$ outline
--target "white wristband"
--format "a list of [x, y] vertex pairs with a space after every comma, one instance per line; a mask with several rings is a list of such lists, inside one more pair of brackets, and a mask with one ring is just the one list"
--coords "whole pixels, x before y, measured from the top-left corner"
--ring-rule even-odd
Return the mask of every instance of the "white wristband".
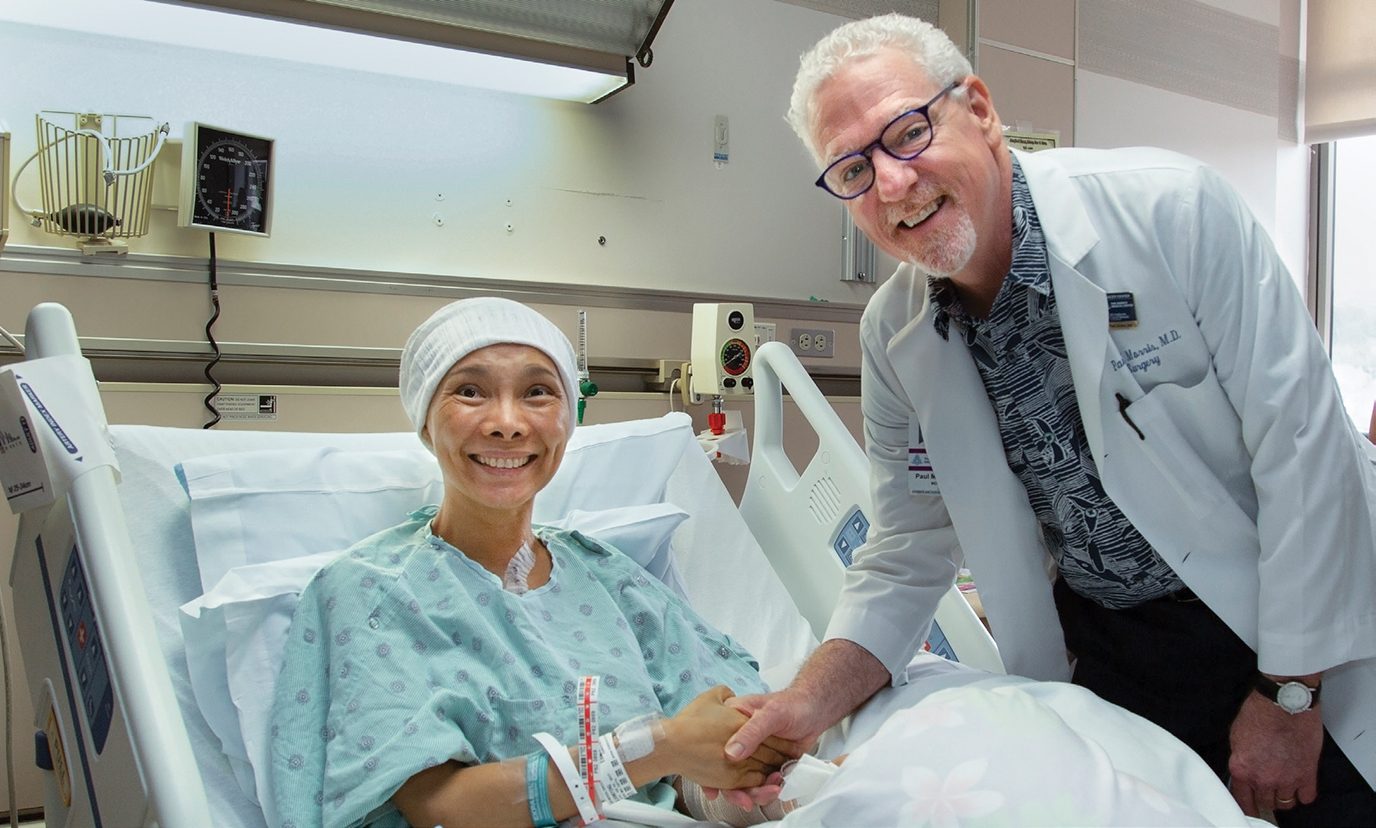
[[598, 798], [603, 805], [625, 799], [635, 794], [636, 789], [628, 774], [615, 743], [614, 733], [606, 733], [599, 739], [597, 755], [597, 771], [596, 775]]
[[599, 816], [590, 794], [585, 785], [566, 747], [562, 745], [549, 733], [542, 732], [534, 734], [534, 738], [546, 750], [565, 783], [585, 824], [590, 824], [598, 820]]

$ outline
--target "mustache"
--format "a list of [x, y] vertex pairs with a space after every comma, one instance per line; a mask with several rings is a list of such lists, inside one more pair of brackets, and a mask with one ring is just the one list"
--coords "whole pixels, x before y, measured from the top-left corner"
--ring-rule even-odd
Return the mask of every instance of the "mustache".
[[888, 207], [884, 212], [884, 217], [887, 224], [894, 225], [921, 210], [944, 195], [939, 189], [930, 189], [908, 197], [900, 204]]

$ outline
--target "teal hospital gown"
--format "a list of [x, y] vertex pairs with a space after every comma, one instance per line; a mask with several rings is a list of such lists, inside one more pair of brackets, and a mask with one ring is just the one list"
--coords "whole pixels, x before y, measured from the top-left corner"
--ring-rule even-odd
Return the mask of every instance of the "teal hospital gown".
[[739, 694], [765, 691], [754, 661], [738, 644], [706, 623], [679, 597], [621, 553], [573, 531], [535, 528], [554, 558], [548, 583], [521, 595], [503, 590], [500, 579], [430, 532], [435, 506], [413, 513], [405, 523], [366, 538], [321, 570], [303, 592], [291, 626], [275, 700], [272, 733], [272, 788], [267, 815], [273, 828], [305, 828], [309, 826], [406, 825], [389, 798], [414, 774], [450, 759], [471, 765], [517, 757], [539, 749], [532, 735], [545, 730], [565, 745], [577, 741], [576, 681], [584, 675], [600, 676], [598, 722], [601, 733], [647, 711], [673, 715], [704, 690], [723, 683]]

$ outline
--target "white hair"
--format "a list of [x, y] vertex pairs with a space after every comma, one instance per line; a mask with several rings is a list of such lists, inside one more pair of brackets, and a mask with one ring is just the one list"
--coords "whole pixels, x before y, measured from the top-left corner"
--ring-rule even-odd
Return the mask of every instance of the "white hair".
[[[908, 55], [941, 88], [972, 74], [971, 64], [945, 33], [925, 20], [893, 13], [846, 23], [829, 33], [801, 58], [786, 119], [794, 131], [819, 163], [822, 159], [820, 148], [815, 145], [817, 118], [815, 99], [818, 88], [852, 59], [873, 55], [885, 49], [894, 49]], [[958, 97], [965, 89], [956, 89], [951, 94]]]

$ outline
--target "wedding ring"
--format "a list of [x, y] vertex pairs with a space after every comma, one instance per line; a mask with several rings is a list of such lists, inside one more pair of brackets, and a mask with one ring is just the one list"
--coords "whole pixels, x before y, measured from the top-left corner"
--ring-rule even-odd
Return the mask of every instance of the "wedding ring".
[[1295, 798], [1285, 798], [1277, 797], [1276, 800], [1277, 804], [1284, 805], [1289, 805], [1295, 802]]

